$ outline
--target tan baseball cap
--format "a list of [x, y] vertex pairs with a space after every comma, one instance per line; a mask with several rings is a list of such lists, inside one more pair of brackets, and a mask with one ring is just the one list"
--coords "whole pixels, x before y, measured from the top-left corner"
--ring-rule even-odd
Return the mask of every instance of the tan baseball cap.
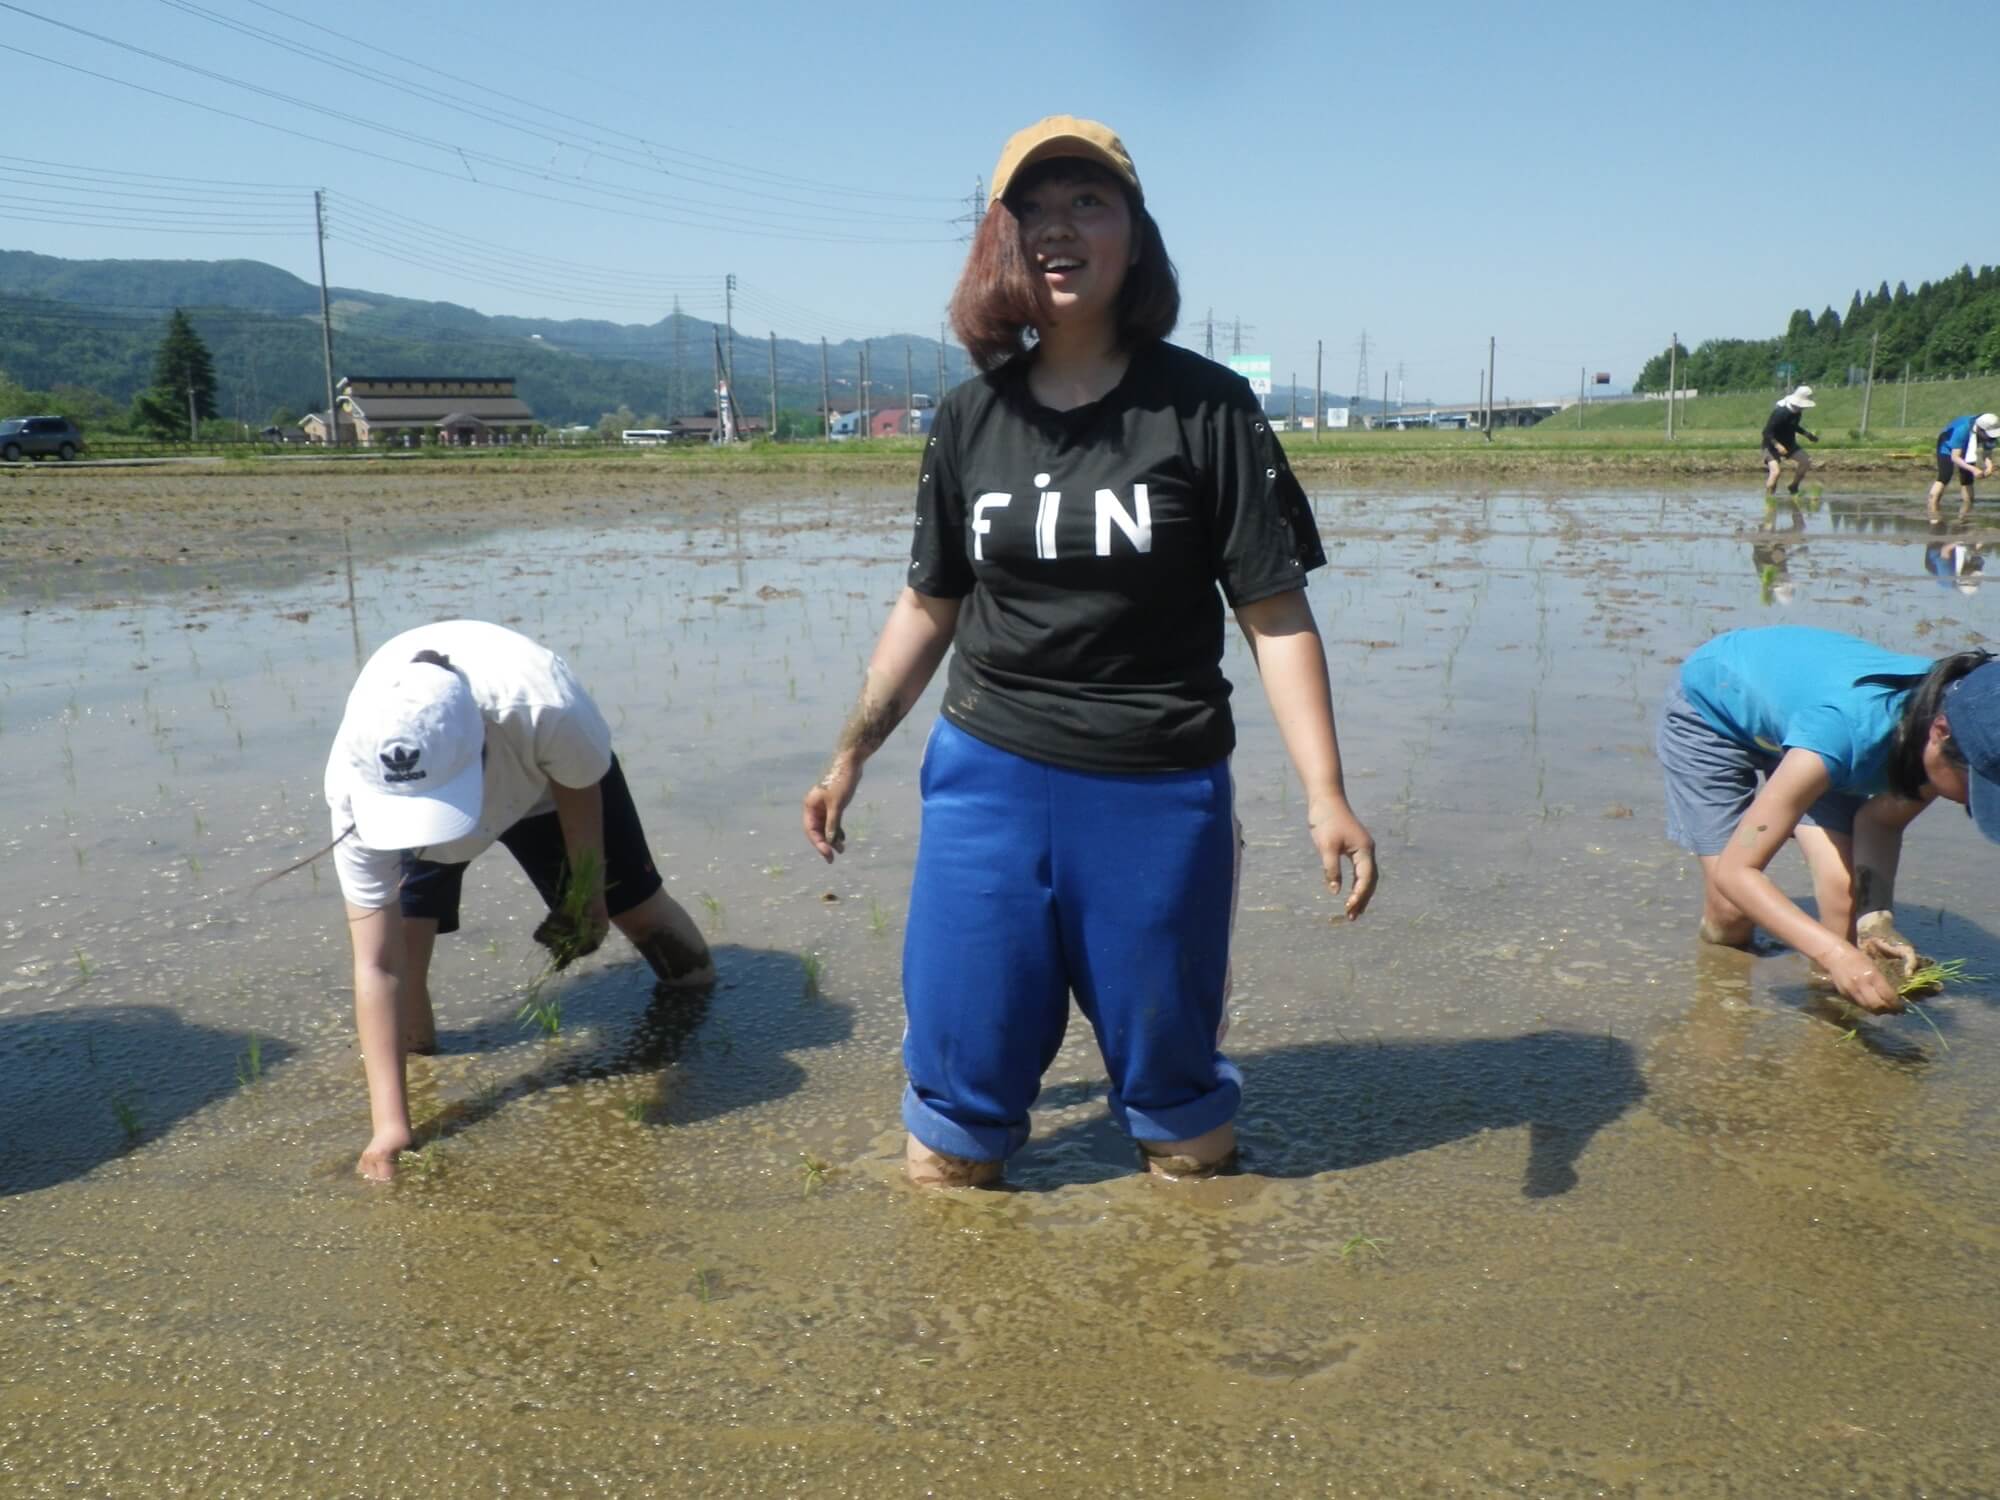
[[1014, 134], [1007, 142], [994, 169], [988, 204], [998, 201], [1021, 170], [1040, 161], [1058, 157], [1079, 157], [1098, 163], [1131, 188], [1143, 202], [1143, 192], [1132, 159], [1115, 132], [1102, 123], [1069, 115], [1051, 115]]

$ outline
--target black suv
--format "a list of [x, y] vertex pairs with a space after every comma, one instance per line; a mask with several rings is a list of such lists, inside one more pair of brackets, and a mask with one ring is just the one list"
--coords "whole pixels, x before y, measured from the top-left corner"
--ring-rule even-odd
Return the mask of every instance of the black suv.
[[75, 458], [83, 446], [82, 434], [74, 422], [58, 415], [0, 420], [0, 458], [11, 462], [26, 458], [53, 456], [65, 461]]

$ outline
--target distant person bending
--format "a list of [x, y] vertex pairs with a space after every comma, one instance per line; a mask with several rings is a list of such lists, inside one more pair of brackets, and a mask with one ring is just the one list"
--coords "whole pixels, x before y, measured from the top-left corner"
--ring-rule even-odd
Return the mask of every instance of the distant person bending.
[[[562, 659], [516, 631], [477, 621], [446, 621], [419, 627], [392, 638], [365, 665], [350, 694], [324, 777], [353, 957], [356, 1020], [369, 1092], [373, 1134], [357, 1165], [362, 1176], [393, 1179], [398, 1155], [413, 1143], [406, 1098], [405, 1054], [436, 1046], [427, 976], [437, 935], [456, 931], [466, 863], [497, 841], [513, 854], [552, 912], [534, 935], [552, 950], [557, 968], [596, 949], [613, 923], [628, 936], [663, 985], [697, 986], [714, 978], [708, 946], [688, 914], [665, 893], [601, 713]], [[562, 903], [571, 870], [594, 872]]]
[[1767, 467], [1766, 497], [1774, 495], [1784, 462], [1794, 463], [1794, 475], [1788, 487], [1788, 494], [1797, 495], [1812, 461], [1798, 444], [1801, 435], [1817, 444], [1818, 435], [1802, 427], [1803, 411], [1814, 407], [1811, 386], [1801, 385], [1775, 404], [1762, 432], [1762, 449]]
[[[1698, 857], [1704, 878], [1703, 941], [1747, 947], [1755, 924], [1808, 957], [1846, 998], [1871, 1011], [1901, 1011], [1905, 1002], [1875, 960], [1892, 961], [1906, 979], [1922, 962], [1914, 947], [1894, 930], [1893, 899], [1904, 829], [1938, 797], [1966, 805], [1985, 837], [2000, 843], [2000, 662], [1981, 650], [1936, 659], [1895, 654], [1853, 636], [1796, 625], [1728, 631], [1689, 655], [1661, 713], [1656, 746], [1665, 777], [1668, 837]], [[1799, 843], [1811, 874], [1818, 920], [1801, 910], [1764, 872], [1788, 839]]]
[[1961, 415], [1939, 432], [1936, 447], [1936, 477], [1927, 494], [1927, 512], [1931, 523], [1941, 524], [1941, 499], [1947, 482], [1956, 479], [1961, 488], [1963, 502], [1958, 520], [1968, 519], [1974, 503], [1974, 483], [1978, 477], [1991, 477], [1994, 471], [1994, 450], [2000, 443], [2000, 414]]
[[1238, 845], [1229, 757], [1236, 739], [1223, 663], [1226, 606], [1247, 638], [1282, 738], [1305, 788], [1305, 819], [1326, 887], [1340, 891], [1343, 859], [1354, 869], [1345, 915], [1359, 918], [1376, 884], [1373, 843], [1345, 796], [1323, 645], [1306, 595], [1307, 574], [1325, 561], [1309, 504], [1246, 381], [1167, 339], [1180, 305], [1175, 274], [1125, 148], [1104, 125], [1060, 115], [1009, 140], [951, 306], [955, 328], [982, 371], [944, 399], [922, 463], [910, 566], [826, 775], [804, 797], [805, 836], [830, 861], [863, 769], [957, 645], [921, 772], [922, 822], [903, 955], [906, 1167], [913, 1182], [944, 1187], [990, 1184], [1028, 1137], [1030, 1108], [1066, 1031], [1072, 994], [1093, 1028], [1110, 1078], [1110, 1110], [1156, 1174], [1209, 1175], [1234, 1159], [1241, 1075], [1220, 1050]]

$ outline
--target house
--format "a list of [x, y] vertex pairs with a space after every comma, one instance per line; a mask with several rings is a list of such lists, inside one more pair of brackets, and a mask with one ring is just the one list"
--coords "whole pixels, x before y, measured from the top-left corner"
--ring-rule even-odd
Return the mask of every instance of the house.
[[326, 412], [308, 412], [300, 421], [300, 429], [304, 435], [304, 441], [310, 444], [324, 445], [328, 440], [327, 432], [328, 424]]
[[[343, 440], [374, 446], [490, 446], [532, 441], [537, 428], [532, 410], [516, 396], [514, 377], [344, 376], [334, 392]], [[322, 421], [314, 441], [325, 440]], [[313, 433], [313, 416], [303, 424]]]
[[871, 413], [868, 431], [872, 438], [922, 434], [930, 431], [935, 420], [936, 412], [934, 407], [917, 408], [891, 408]]

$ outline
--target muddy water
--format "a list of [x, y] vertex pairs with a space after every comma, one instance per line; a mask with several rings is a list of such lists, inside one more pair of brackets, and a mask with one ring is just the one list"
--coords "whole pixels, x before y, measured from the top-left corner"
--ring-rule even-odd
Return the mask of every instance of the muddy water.
[[[1281, 753], [1240, 648], [1239, 792], [1248, 839], [1231, 1047], [1247, 1077], [1245, 1176], [1190, 1189], [1135, 1177], [1080, 1030], [1056, 1062], [1010, 1194], [921, 1198], [898, 1185], [897, 953], [914, 849], [916, 732], [904, 731], [868, 769], [841, 865], [822, 868], [797, 836], [796, 797], [817, 769], [902, 570], [904, 493], [825, 494], [799, 486], [700, 511], [665, 495], [638, 514], [455, 531], [435, 549], [356, 556], [352, 615], [344, 554], [156, 579], [48, 557], [0, 559], [0, 745], [7, 753], [0, 918], [0, 1488], [11, 1494], [973, 1493], [1978, 1494], [2000, 1491], [1993, 1370], [2000, 1230], [2000, 981], [1961, 992], [1852, 1036], [1809, 1007], [1798, 958], [1697, 952], [1695, 872], [1664, 840], [1650, 717], [1675, 660], [1719, 628], [1783, 617], [1930, 652], [2000, 634], [2000, 594], [1935, 554], [1909, 495], [1845, 495], [1767, 514], [1755, 492], [1444, 494], [1329, 489], [1314, 496], [1332, 561], [1311, 591], [1332, 653], [1352, 795], [1381, 842], [1386, 884], [1364, 923], [1332, 926]], [[440, 1056], [413, 1065], [425, 1159], [388, 1190], [350, 1176], [367, 1127], [331, 873], [250, 886], [325, 838], [317, 781], [358, 649], [427, 617], [504, 620], [565, 652], [605, 707], [670, 886], [718, 940], [723, 981], [706, 1006], [651, 1006], [642, 964], [614, 943], [563, 983], [560, 1036], [532, 1037], [514, 1019], [534, 967], [532, 895], [499, 854], [473, 866], [462, 934], [439, 945]], [[1902, 886], [1904, 924], [1931, 950], [2000, 977], [1993, 852], [1949, 809], [1912, 829]]]

